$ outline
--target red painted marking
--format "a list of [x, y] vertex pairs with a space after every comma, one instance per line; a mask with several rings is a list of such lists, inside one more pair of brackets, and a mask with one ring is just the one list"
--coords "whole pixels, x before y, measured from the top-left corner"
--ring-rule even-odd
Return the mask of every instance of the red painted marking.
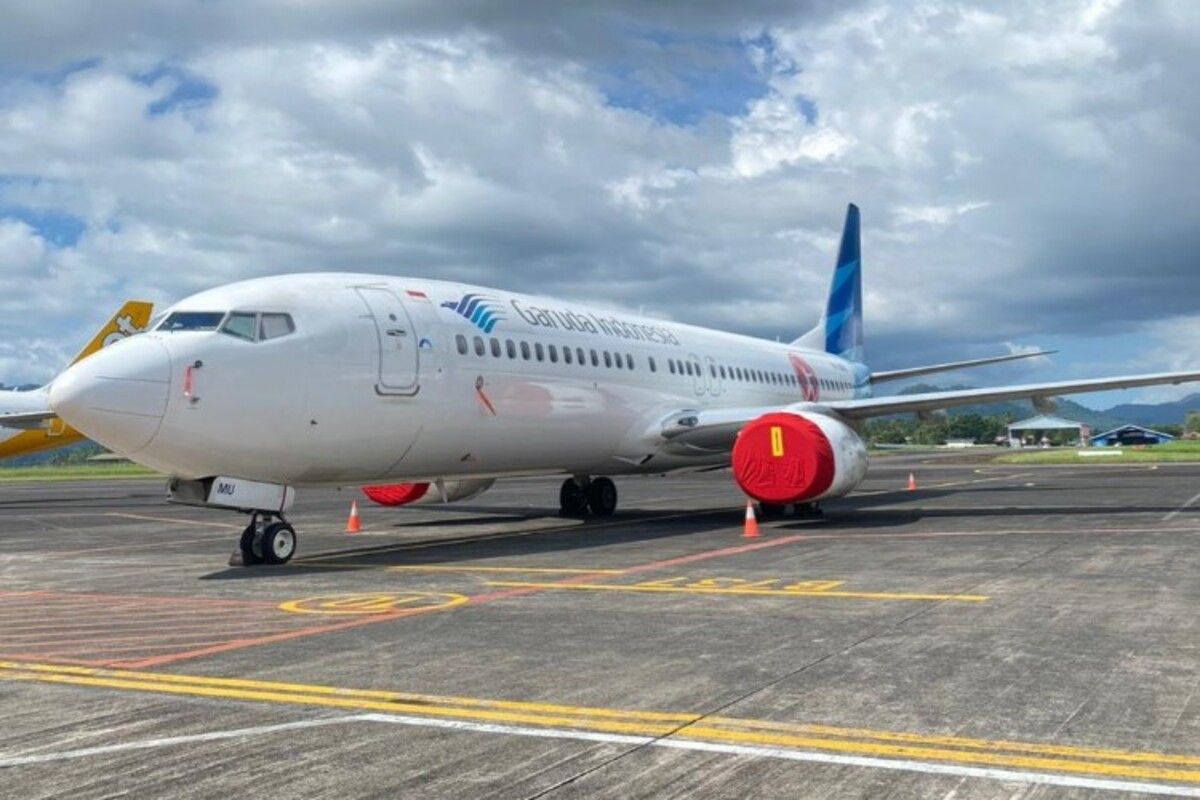
[[[12, 596], [63, 598], [69, 600], [82, 599], [105, 600], [123, 600], [135, 603], [141, 601], [223, 605], [270, 607], [276, 607], [279, 602], [235, 599], [207, 598], [200, 596], [168, 596], [62, 592], [37, 590], [33, 591], [0, 591], [0, 598]], [[94, 605], [90, 604], [86, 607], [94, 609]]]
[[428, 299], [427, 295], [423, 292], [418, 290], [412, 290], [405, 290], [408, 296], [421, 299]]
[[121, 665], [131, 668], [146, 668], [168, 664], [183, 660], [232, 651], [252, 646], [296, 639], [319, 634], [349, 629], [410, 616], [442, 610], [443, 607], [431, 606], [399, 611], [391, 614], [369, 615], [363, 618], [322, 626], [313, 627], [255, 638], [234, 640], [211, 646], [173, 654], [134, 661], [120, 662]]
[[482, 387], [477, 387], [476, 390], [478, 398], [485, 407], [490, 411], [493, 416], [497, 415], [496, 409], [483, 391]]
[[185, 398], [191, 398], [192, 394], [193, 380], [193, 365], [189, 365], [184, 369], [183, 382], [183, 394]]

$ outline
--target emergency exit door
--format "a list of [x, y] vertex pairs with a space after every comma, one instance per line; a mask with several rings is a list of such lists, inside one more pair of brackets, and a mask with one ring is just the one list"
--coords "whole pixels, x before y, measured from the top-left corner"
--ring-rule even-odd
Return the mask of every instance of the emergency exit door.
[[356, 291], [365, 303], [373, 320], [377, 334], [379, 350], [378, 381], [375, 388], [379, 394], [394, 395], [415, 395], [419, 388], [418, 333], [414, 328], [410, 317], [400, 299], [388, 289], [377, 287], [357, 287]]

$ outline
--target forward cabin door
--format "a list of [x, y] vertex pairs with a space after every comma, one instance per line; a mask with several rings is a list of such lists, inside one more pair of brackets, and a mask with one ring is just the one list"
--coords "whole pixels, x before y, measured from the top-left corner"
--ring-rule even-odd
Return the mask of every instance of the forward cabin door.
[[379, 287], [356, 287], [356, 291], [366, 305], [374, 322], [379, 344], [379, 377], [375, 390], [382, 395], [415, 395], [419, 389], [419, 366], [418, 349], [419, 337], [410, 317], [400, 299], [388, 289]]

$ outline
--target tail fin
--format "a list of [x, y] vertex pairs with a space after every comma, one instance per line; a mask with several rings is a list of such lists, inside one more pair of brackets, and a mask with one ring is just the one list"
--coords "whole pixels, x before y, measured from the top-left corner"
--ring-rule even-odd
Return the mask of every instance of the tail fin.
[[835, 269], [823, 315], [815, 328], [796, 340], [791, 344], [834, 354], [851, 361], [863, 362], [863, 346], [860, 234], [859, 208], [851, 203], [848, 207]]
[[91, 355], [107, 345], [145, 329], [149, 322], [153, 308], [153, 304], [143, 301], [127, 301], [93, 337], [69, 364], [74, 364]]

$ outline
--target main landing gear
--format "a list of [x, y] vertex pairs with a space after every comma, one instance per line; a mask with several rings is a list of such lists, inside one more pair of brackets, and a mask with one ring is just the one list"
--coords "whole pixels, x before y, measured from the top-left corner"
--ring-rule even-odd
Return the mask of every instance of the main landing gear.
[[560, 490], [560, 515], [565, 517], [604, 516], [611, 516], [615, 511], [618, 499], [615, 484], [607, 477], [590, 478], [578, 476], [564, 480]]
[[[279, 514], [272, 512], [253, 512], [250, 523], [241, 535], [238, 546], [230, 560], [231, 566], [249, 566], [262, 564], [271, 565], [283, 564], [290, 560], [296, 550], [297, 536], [293, 527]], [[277, 517], [275, 522], [270, 521]]]
[[777, 504], [759, 503], [758, 519], [762, 520], [779, 519], [789, 516], [797, 518], [816, 518], [824, 515], [818, 502], [803, 502], [802, 503], [788, 504], [781, 505]]

